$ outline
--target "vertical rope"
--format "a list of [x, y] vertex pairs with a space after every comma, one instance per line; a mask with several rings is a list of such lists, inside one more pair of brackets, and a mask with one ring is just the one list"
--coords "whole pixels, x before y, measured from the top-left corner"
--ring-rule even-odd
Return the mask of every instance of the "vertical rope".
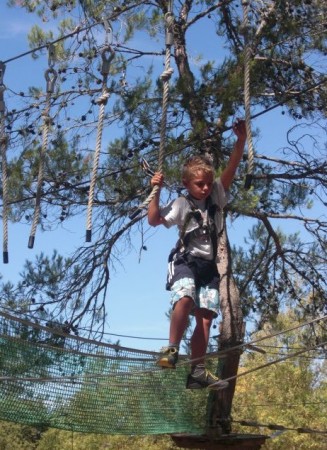
[[251, 52], [251, 48], [249, 44], [249, 2], [245, 0], [242, 1], [243, 13], [243, 26], [242, 26], [244, 33], [244, 94], [245, 116], [246, 130], [247, 134], [248, 152], [248, 165], [246, 177], [244, 185], [245, 189], [250, 189], [253, 177], [254, 161], [254, 151], [252, 135], [251, 124], [251, 114], [250, 105], [251, 101], [250, 92], [250, 74]]
[[2, 183], [3, 205], [3, 263], [9, 263], [8, 244], [8, 189], [7, 156], [7, 144], [8, 140], [7, 136], [5, 132], [5, 106], [4, 95], [5, 87], [3, 83], [3, 79], [5, 70], [5, 64], [2, 62], [0, 62], [0, 139], [1, 151], [2, 173]]
[[[102, 141], [105, 107], [107, 103], [109, 96], [107, 85], [107, 81], [111, 62], [115, 54], [110, 46], [106, 46], [101, 53], [102, 61], [102, 67], [101, 72], [103, 76], [102, 92], [100, 97], [96, 101], [99, 105], [99, 111], [97, 131], [96, 144], [93, 162], [88, 200], [86, 232], [86, 242], [91, 242], [92, 234], [92, 212], [94, 200], [94, 195], [98, 168]], [[109, 58], [107, 55], [108, 51], [110, 53]]]
[[[169, 81], [173, 72], [171, 65], [171, 49], [173, 42], [173, 29], [174, 19], [172, 11], [172, 2], [169, 1], [167, 14], [165, 14], [166, 30], [166, 40], [165, 63], [165, 68], [161, 76], [163, 83], [162, 111], [160, 129], [160, 141], [158, 159], [158, 165], [157, 169], [160, 173], [162, 171], [165, 153], [167, 120], [167, 116], [169, 97]], [[129, 217], [133, 219], [140, 213], [143, 208], [147, 207], [158, 191], [160, 186], [155, 186], [147, 198]]]
[[53, 55], [54, 49], [51, 44], [49, 47], [49, 68], [45, 71], [46, 87], [46, 93], [47, 91], [45, 108], [42, 114], [43, 118], [42, 139], [42, 145], [40, 155], [39, 167], [36, 193], [34, 214], [28, 244], [28, 248], [33, 248], [34, 246], [36, 230], [39, 220], [41, 208], [42, 188], [44, 177], [44, 169], [45, 157], [48, 146], [48, 140], [49, 128], [51, 121], [50, 112], [51, 102], [51, 98], [54, 91], [55, 82], [57, 78], [57, 73], [53, 67]]

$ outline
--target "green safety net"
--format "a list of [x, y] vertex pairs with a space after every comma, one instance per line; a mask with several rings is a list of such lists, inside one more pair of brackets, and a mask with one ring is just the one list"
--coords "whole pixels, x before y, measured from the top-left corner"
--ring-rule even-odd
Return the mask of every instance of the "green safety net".
[[185, 389], [188, 366], [183, 360], [176, 370], [162, 370], [155, 365], [156, 353], [126, 348], [69, 335], [1, 312], [0, 317], [0, 419], [29, 425], [50, 427], [90, 433], [137, 435], [173, 433], [192, 433], [201, 434], [205, 431], [207, 392], [202, 390], [193, 391]]

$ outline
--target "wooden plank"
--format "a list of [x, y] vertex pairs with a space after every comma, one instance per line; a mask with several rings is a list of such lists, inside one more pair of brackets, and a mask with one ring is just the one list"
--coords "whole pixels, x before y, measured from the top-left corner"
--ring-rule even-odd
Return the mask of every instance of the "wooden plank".
[[199, 436], [187, 434], [175, 434], [170, 436], [174, 442], [178, 447], [192, 449], [219, 450], [259, 450], [269, 436], [261, 435], [239, 434], [235, 434], [223, 435], [218, 438], [212, 438], [206, 435], [201, 435]]

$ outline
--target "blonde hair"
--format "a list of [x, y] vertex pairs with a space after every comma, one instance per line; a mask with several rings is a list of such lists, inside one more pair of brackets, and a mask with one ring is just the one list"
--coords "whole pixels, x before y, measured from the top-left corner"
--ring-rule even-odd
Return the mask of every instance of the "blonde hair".
[[191, 179], [196, 176], [198, 172], [202, 172], [206, 174], [212, 174], [214, 178], [215, 171], [214, 173], [214, 168], [211, 162], [207, 157], [203, 156], [194, 156], [189, 158], [183, 166], [182, 171], [182, 179], [187, 181]]

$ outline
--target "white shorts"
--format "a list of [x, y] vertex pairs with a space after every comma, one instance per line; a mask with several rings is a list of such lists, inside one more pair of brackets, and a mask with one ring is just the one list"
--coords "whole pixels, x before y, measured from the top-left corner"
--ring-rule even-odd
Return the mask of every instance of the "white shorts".
[[181, 278], [174, 283], [170, 288], [171, 294], [171, 298], [170, 302], [173, 308], [178, 301], [183, 297], [187, 296], [191, 298], [194, 302], [194, 308], [204, 308], [213, 312], [214, 312], [214, 317], [217, 317], [219, 309], [219, 297], [218, 290], [208, 286], [202, 286], [196, 290], [195, 285], [194, 278]]

